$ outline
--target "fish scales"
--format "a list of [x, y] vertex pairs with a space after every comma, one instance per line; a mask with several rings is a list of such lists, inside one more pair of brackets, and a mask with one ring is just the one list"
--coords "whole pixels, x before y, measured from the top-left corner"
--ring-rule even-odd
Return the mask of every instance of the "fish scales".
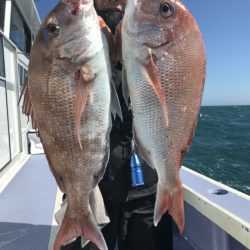
[[[87, 170], [80, 167], [71, 169], [67, 166], [78, 166], [84, 164], [89, 165], [102, 164], [103, 151], [108, 149], [107, 138], [102, 135], [105, 135], [109, 125], [108, 117], [104, 116], [105, 120], [100, 119], [105, 113], [109, 113], [109, 101], [110, 95], [107, 86], [104, 88], [105, 84], [97, 84], [93, 89], [92, 104], [88, 103], [86, 106], [86, 111], [83, 116], [81, 122], [84, 126], [81, 131], [81, 140], [83, 151], [80, 147], [77, 138], [75, 127], [75, 121], [74, 116], [75, 112], [74, 101], [76, 98], [76, 83], [74, 80], [75, 65], [63, 63], [63, 65], [55, 64], [52, 69], [49, 77], [48, 84], [45, 88], [47, 92], [45, 100], [41, 95], [35, 98], [32, 102], [42, 139], [47, 146], [47, 150], [54, 153], [50, 157], [54, 166], [61, 164], [56, 170], [58, 176], [70, 175], [75, 176], [74, 179], [83, 190], [84, 185], [83, 181]], [[37, 91], [37, 86], [33, 83], [30, 91]], [[62, 68], [66, 70], [67, 75], [62, 78]], [[42, 110], [44, 106], [44, 101], [47, 103], [45, 111], [41, 112], [36, 110]], [[63, 185], [67, 185], [67, 181], [72, 179], [66, 177]], [[100, 166], [96, 166], [96, 169], [100, 169]], [[49, 121], [43, 118], [48, 117]], [[36, 84], [40, 84], [39, 79]], [[31, 93], [31, 98], [33, 97]]]
[[[105, 24], [99, 20], [91, 0], [61, 0], [46, 18], [39, 31], [32, 47], [28, 76], [24, 90], [24, 103], [28, 103], [23, 108], [23, 112], [31, 116], [39, 132], [50, 167], [60, 189], [67, 194], [68, 204], [60, 229], [54, 244], [54, 250], [59, 250], [60, 246], [77, 237], [83, 235], [103, 250], [107, 249], [105, 241], [97, 225], [89, 203], [89, 198], [104, 173], [109, 156], [109, 135], [111, 128], [111, 98], [117, 98], [113, 91], [113, 87], [111, 83], [111, 73], [108, 42], [108, 37], [104, 36], [99, 25], [104, 26]], [[106, 28], [104, 33], [108, 36], [108, 32]], [[120, 113], [119, 106], [116, 111]], [[117, 99], [115, 103], [119, 104]]]
[[129, 0], [122, 24], [121, 34], [122, 38], [122, 56], [127, 82], [122, 83], [128, 85], [129, 94], [123, 96], [130, 96], [133, 119], [135, 141], [138, 151], [150, 165], [156, 168], [158, 175], [157, 195], [154, 214], [154, 222], [156, 226], [163, 214], [168, 210], [182, 232], [184, 228], [183, 192], [179, 175], [179, 170], [186, 152], [190, 146], [194, 132], [201, 101], [205, 77], [205, 52], [202, 38], [197, 23], [191, 14], [180, 1], [164, 0], [141, 0], [140, 2]]

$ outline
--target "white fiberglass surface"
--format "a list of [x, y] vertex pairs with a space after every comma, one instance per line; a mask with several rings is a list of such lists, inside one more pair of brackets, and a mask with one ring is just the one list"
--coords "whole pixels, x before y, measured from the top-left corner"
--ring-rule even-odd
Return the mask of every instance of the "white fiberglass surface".
[[10, 160], [9, 142], [8, 125], [7, 109], [6, 104], [6, 95], [5, 82], [1, 80], [0, 81], [0, 169], [4, 167]]

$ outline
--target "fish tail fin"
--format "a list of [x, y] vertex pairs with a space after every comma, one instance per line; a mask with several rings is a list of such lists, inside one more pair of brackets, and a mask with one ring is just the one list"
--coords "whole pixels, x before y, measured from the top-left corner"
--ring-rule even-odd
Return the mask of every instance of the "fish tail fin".
[[69, 217], [69, 213], [68, 208], [67, 208], [59, 231], [56, 237], [53, 250], [59, 250], [61, 246], [65, 245], [68, 242], [73, 239], [79, 236], [83, 236], [88, 239], [96, 245], [99, 249], [104, 250], [108, 250], [106, 243], [102, 234], [99, 228], [98, 227], [91, 210], [89, 210], [89, 214], [83, 217], [81, 221], [76, 221], [73, 219]]
[[155, 205], [154, 214], [154, 225], [157, 226], [163, 215], [168, 211], [177, 225], [179, 229], [180, 233], [182, 233], [184, 229], [185, 218], [184, 213], [183, 191], [182, 186], [180, 180], [179, 182], [177, 191], [171, 194], [167, 189], [163, 188], [158, 184], [157, 189], [156, 201]]

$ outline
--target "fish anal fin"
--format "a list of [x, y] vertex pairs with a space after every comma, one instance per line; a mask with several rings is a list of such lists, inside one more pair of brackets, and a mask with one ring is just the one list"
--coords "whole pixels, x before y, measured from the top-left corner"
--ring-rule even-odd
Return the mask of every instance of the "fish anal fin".
[[111, 108], [111, 112], [115, 120], [116, 116], [116, 114], [120, 117], [121, 121], [123, 121], [123, 117], [120, 103], [117, 93], [115, 86], [113, 81], [111, 80]]
[[177, 225], [180, 233], [182, 233], [184, 229], [185, 220], [184, 211], [183, 190], [180, 180], [178, 183], [177, 190], [171, 193], [166, 189], [159, 184], [157, 186], [157, 192], [155, 205], [154, 214], [154, 225], [157, 226], [163, 215], [168, 211]]
[[66, 244], [71, 240], [79, 236], [83, 236], [88, 239], [96, 245], [99, 249], [104, 250], [108, 250], [106, 243], [102, 234], [99, 228], [98, 227], [96, 222], [91, 211], [89, 209], [89, 213], [88, 215], [84, 215], [79, 221], [70, 217], [69, 210], [69, 204], [68, 206], [64, 216], [60, 229], [56, 237], [53, 250], [59, 250], [61, 246], [65, 245]]
[[155, 61], [154, 57], [150, 51], [149, 52], [149, 60], [147, 60], [148, 62], [144, 65], [148, 74], [150, 78], [150, 79], [149, 83], [158, 99], [162, 107], [165, 123], [167, 128], [169, 126], [168, 109], [166, 100], [163, 86], [162, 86], [161, 82]]
[[75, 120], [77, 137], [79, 142], [80, 148], [82, 149], [81, 141], [80, 136], [80, 130], [81, 118], [87, 103], [87, 100], [91, 92], [91, 87], [93, 82], [96, 77], [96, 75], [88, 68], [89, 67], [85, 65], [80, 68], [80, 70], [75, 74], [75, 78], [77, 82], [77, 90], [75, 104]]
[[136, 131], [134, 127], [133, 128], [133, 137], [135, 145], [135, 149], [137, 153], [138, 151], [139, 156], [147, 163], [147, 165], [153, 168], [154, 168], [154, 166], [151, 160], [150, 151], [146, 150], [144, 146], [141, 142], [136, 133]]

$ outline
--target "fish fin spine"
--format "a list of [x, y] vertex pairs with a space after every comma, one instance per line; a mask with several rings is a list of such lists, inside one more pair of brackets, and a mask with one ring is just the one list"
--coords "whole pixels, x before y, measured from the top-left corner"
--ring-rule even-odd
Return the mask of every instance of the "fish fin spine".
[[26, 77], [24, 83], [21, 94], [18, 101], [18, 105], [19, 107], [22, 97], [23, 97], [22, 113], [24, 113], [27, 117], [28, 115], [28, 122], [29, 120], [29, 115], [31, 118], [32, 128], [37, 130], [38, 128], [34, 113], [30, 98], [28, 86], [28, 77]]

